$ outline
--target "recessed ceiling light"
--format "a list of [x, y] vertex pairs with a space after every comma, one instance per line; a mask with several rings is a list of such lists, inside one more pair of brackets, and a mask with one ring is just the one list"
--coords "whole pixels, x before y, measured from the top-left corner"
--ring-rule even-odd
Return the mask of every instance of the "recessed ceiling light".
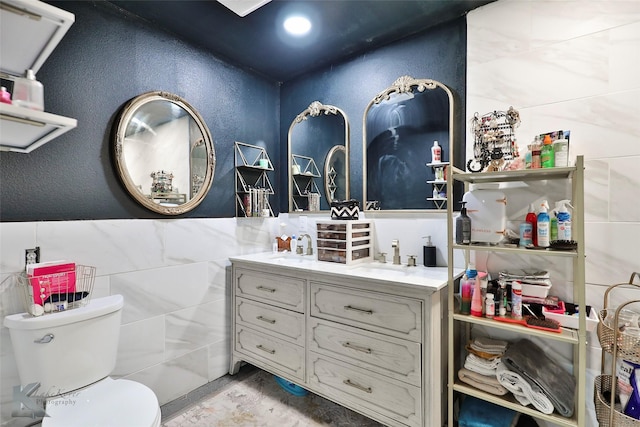
[[308, 33], [311, 29], [311, 23], [309, 19], [303, 16], [297, 15], [286, 18], [283, 24], [286, 31], [290, 34], [296, 36], [302, 36]]

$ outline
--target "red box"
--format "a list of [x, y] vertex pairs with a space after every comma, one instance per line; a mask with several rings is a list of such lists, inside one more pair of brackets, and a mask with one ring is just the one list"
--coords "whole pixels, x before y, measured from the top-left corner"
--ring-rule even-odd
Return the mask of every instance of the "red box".
[[63, 261], [33, 264], [27, 266], [27, 271], [31, 286], [33, 295], [33, 300], [35, 304], [44, 305], [46, 300], [53, 295], [61, 294], [65, 296], [57, 299], [62, 300], [67, 300], [67, 294], [71, 294], [75, 293], [76, 287], [76, 268], [75, 263]]

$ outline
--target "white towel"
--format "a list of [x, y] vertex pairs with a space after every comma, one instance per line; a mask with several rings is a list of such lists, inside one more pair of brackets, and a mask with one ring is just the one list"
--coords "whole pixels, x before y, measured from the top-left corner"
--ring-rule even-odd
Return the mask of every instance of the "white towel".
[[551, 401], [541, 392], [536, 392], [531, 389], [531, 387], [518, 373], [511, 371], [501, 361], [496, 370], [497, 378], [500, 384], [513, 393], [518, 402], [525, 406], [532, 404], [536, 409], [545, 414], [550, 414], [554, 412], [554, 407]]
[[482, 375], [496, 377], [496, 369], [499, 364], [501, 364], [500, 358], [491, 359], [491, 360], [484, 359], [474, 354], [469, 353], [465, 359], [464, 368]]

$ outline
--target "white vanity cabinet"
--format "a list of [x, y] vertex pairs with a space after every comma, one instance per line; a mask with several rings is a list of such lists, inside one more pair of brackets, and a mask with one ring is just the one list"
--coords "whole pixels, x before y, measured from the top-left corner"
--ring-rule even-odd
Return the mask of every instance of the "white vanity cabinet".
[[317, 261], [304, 257], [258, 254], [232, 258], [233, 282], [233, 344], [230, 373], [236, 373], [241, 362], [247, 362], [288, 380], [313, 392], [389, 426], [429, 427], [442, 425], [446, 407], [445, 394], [446, 326], [442, 311], [446, 305], [446, 268], [407, 267], [391, 266], [383, 270], [366, 263], [355, 267]]

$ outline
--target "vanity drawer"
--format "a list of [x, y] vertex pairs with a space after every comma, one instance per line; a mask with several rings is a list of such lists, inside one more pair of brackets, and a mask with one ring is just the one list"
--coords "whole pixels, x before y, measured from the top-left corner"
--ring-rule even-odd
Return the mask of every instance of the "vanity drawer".
[[422, 335], [422, 305], [420, 301], [388, 294], [343, 288], [316, 282], [311, 282], [311, 316], [330, 320], [360, 328], [391, 335], [420, 342]]
[[304, 312], [304, 279], [238, 268], [236, 271], [236, 296], [262, 301], [284, 308], [300, 312]]
[[236, 298], [236, 322], [265, 329], [286, 339], [292, 340], [299, 345], [304, 345], [304, 328], [305, 322], [303, 314], [275, 307], [265, 304], [241, 298]]
[[357, 402], [357, 405], [409, 426], [422, 426], [422, 401], [420, 388], [379, 375], [368, 370], [359, 368], [346, 363], [311, 352], [310, 357], [310, 385], [313, 389], [321, 391], [333, 400], [340, 402]]
[[396, 338], [322, 320], [310, 318], [310, 350], [348, 362], [357, 366], [421, 387], [421, 345], [415, 342]]
[[240, 325], [236, 325], [236, 339], [235, 346], [237, 351], [258, 360], [299, 379], [304, 381], [304, 348], [288, 342]]

